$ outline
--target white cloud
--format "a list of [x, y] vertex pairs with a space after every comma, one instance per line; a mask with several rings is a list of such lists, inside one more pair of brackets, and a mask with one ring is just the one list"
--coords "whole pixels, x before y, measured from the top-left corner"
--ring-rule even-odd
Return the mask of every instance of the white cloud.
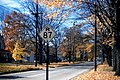
[[20, 4], [14, 0], [0, 0], [0, 4], [4, 5], [4, 6], [16, 8], [20, 8]]

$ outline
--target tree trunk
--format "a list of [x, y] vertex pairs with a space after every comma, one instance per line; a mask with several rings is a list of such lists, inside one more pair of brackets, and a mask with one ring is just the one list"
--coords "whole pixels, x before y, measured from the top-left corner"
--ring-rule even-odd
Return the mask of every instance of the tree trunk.
[[105, 59], [105, 55], [104, 46], [106, 45], [102, 44], [102, 63], [104, 63]]
[[107, 56], [106, 58], [107, 58], [108, 65], [111, 66], [112, 66], [112, 58], [111, 47], [107, 45], [106, 45], [105, 49], [107, 50], [105, 51]]
[[115, 37], [116, 40], [116, 50], [117, 48], [116, 58], [117, 64], [116, 71], [115, 75], [120, 76], [120, 41], [119, 43], [120, 39], [120, 16], [119, 18], [120, 11], [120, 7], [119, 3], [120, 5], [120, 0], [118, 0], [116, 3], [116, 32], [115, 30], [116, 34], [116, 37], [115, 35], [116, 38]]
[[116, 71], [115, 75], [120, 76], [120, 50], [116, 50], [118, 51], [116, 55], [116, 63], [117, 63], [116, 67]]
[[109, 47], [109, 66], [112, 66], [112, 49], [113, 48]]
[[116, 59], [116, 52], [114, 48], [112, 52], [113, 56], [113, 66], [112, 64], [113, 68], [113, 71], [116, 71], [116, 64], [117, 66]]
[[57, 55], [57, 44], [55, 47], [55, 51], [56, 63], [58, 62]]
[[68, 51], [69, 57], [69, 64], [71, 61], [71, 51]]
[[42, 40], [39, 35], [39, 64], [42, 65], [42, 61], [43, 63], [42, 59], [43, 61], [43, 49]]

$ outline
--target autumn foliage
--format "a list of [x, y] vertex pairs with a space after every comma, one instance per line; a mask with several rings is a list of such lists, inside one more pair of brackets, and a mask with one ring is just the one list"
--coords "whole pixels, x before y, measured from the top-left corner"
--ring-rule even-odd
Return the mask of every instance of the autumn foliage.
[[5, 40], [6, 50], [10, 50], [12, 53], [15, 46], [14, 45], [16, 44], [17, 40], [20, 40], [22, 38], [23, 30], [24, 29], [22, 25], [22, 22], [21, 22], [23, 18], [23, 14], [15, 12], [13, 12], [9, 15], [7, 15], [5, 21], [4, 19], [5, 25], [5, 26], [2, 32], [3, 32], [4, 40]]
[[15, 47], [13, 51], [12, 57], [13, 57], [15, 61], [19, 60], [23, 60], [24, 58], [25, 51], [24, 53], [25, 48], [22, 48], [22, 46], [20, 42], [21, 41], [17, 41], [15, 45]]

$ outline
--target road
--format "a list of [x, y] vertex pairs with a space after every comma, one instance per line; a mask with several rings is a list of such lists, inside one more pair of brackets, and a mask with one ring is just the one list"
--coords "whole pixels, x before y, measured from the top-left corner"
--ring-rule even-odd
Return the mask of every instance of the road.
[[[94, 63], [92, 62], [88, 62], [84, 63], [76, 64], [73, 65], [60, 67], [54, 68], [49, 68], [49, 80], [68, 80], [76, 76], [89, 70], [92, 68], [94, 68]], [[46, 70], [34, 70], [36, 71], [31, 71], [23, 72], [8, 74], [0, 75], [0, 80], [46, 80]]]

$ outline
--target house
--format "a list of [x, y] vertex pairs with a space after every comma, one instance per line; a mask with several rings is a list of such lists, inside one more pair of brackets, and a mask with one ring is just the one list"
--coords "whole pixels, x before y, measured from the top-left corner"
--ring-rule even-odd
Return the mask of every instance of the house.
[[4, 63], [7, 62], [12, 62], [13, 58], [12, 59], [12, 54], [9, 52], [11, 51], [5, 50], [5, 45], [4, 41], [3, 36], [0, 35], [0, 62]]
[[29, 57], [26, 53], [24, 56], [24, 61], [27, 62], [34, 63], [35, 58], [33, 57], [35, 56], [34, 53], [35, 52], [30, 52]]

